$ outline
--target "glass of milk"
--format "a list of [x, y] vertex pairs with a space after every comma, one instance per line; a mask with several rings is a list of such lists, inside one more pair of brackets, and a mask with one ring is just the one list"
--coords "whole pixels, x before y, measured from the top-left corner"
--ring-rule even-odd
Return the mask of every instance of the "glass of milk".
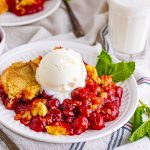
[[109, 30], [111, 45], [117, 57], [122, 59], [127, 58], [136, 58], [134, 57], [139, 56], [144, 52], [146, 44], [147, 39], [149, 35], [150, 23], [150, 0], [108, 0], [109, 6]]
[[6, 37], [4, 29], [1, 27], [0, 28], [0, 55], [4, 52], [5, 46]]

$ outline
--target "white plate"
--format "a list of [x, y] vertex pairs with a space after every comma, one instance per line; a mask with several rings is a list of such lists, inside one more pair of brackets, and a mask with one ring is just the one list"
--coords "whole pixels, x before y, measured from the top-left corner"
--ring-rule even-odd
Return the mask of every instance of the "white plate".
[[56, 11], [59, 6], [60, 6], [61, 2], [61, 0], [47, 0], [44, 5], [44, 9], [41, 11], [37, 13], [29, 15], [19, 17], [14, 14], [10, 12], [2, 13], [4, 14], [0, 15], [0, 25], [3, 26], [16, 26], [28, 24], [35, 22], [44, 18], [50, 15], [55, 11]]
[[[106, 123], [106, 127], [99, 131], [89, 130], [82, 134], [78, 136], [56, 136], [50, 135], [46, 133], [38, 133], [31, 130], [30, 129], [19, 122], [14, 120], [14, 115], [15, 115], [13, 111], [7, 110], [4, 107], [2, 103], [0, 103], [0, 122], [5, 126], [11, 130], [19, 134], [29, 138], [41, 141], [57, 143], [72, 143], [86, 141], [96, 139], [111, 133], [123, 126], [131, 117], [133, 114], [136, 108], [138, 100], [138, 94], [137, 85], [135, 80], [133, 76], [131, 78], [120, 84], [123, 88], [124, 91], [123, 94], [119, 117], [114, 121]], [[63, 45], [66, 48], [70, 48], [75, 50], [81, 54], [84, 61], [90, 64], [91, 65], [95, 65], [96, 63], [98, 54], [94, 48], [90, 46], [77, 43], [70, 42], [56, 41], [46, 41], [44, 42], [38, 42], [25, 45], [16, 48], [0, 56], [0, 73], [7, 67], [11, 65], [13, 62], [22, 61], [28, 61], [37, 57], [40, 55], [42, 56], [46, 54], [48, 52], [55, 46]]]

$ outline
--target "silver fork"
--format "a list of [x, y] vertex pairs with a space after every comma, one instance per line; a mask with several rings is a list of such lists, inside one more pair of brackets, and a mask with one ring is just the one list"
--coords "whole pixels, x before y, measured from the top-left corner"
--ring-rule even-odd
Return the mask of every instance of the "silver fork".
[[67, 9], [69, 17], [70, 17], [70, 20], [72, 24], [73, 30], [74, 33], [77, 38], [84, 36], [84, 34], [85, 34], [83, 29], [81, 25], [75, 15], [69, 3], [70, 2], [68, 2], [65, 0], [63, 0], [64, 3]]
[[7, 136], [0, 128], [0, 139], [6, 144], [9, 149], [10, 150], [20, 150], [19, 147]]

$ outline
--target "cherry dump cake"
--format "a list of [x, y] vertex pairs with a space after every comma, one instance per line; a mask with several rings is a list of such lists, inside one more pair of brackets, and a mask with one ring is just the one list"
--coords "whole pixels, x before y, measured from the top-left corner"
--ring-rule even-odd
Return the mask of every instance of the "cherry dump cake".
[[[57, 88], [53, 80], [45, 79], [48, 81], [43, 84], [46, 88], [44, 89], [40, 81], [44, 82], [38, 74], [38, 81], [36, 75], [39, 70], [40, 72], [40, 67], [45, 67], [43, 61], [45, 56], [42, 58], [40, 57], [32, 61], [26, 62], [18, 62], [13, 64], [9, 67], [1, 74], [1, 78], [0, 95], [3, 103], [7, 109], [12, 109], [15, 113], [15, 120], [19, 120], [23, 124], [33, 130], [37, 132], [46, 132], [53, 135], [79, 135], [87, 130], [99, 130], [105, 127], [106, 122], [114, 120], [118, 117], [119, 113], [119, 108], [121, 104], [121, 100], [123, 91], [122, 87], [116, 85], [113, 81], [111, 76], [103, 75], [99, 76], [95, 67], [82, 62], [79, 56], [68, 50], [63, 50], [66, 54], [65, 53], [66, 60], [62, 55], [62, 48], [58, 48], [58, 51], [54, 49], [55, 53], [51, 52], [46, 55], [53, 55], [53, 58], [59, 55], [62, 60], [56, 59], [57, 61], [46, 60], [46, 62], [49, 61], [56, 67], [52, 71], [55, 75], [57, 77], [57, 72], [60, 74], [61, 78], [63, 77], [66, 82], [62, 81], [62, 89], [59, 88], [60, 86], [59, 84]], [[69, 92], [69, 96], [65, 94], [62, 95], [64, 99], [57, 94], [49, 94], [45, 89], [52, 85], [57, 91], [67, 90], [63, 93]], [[65, 78], [67, 75], [64, 73], [60, 73], [69, 68], [72, 69], [72, 65], [74, 67], [75, 73], [67, 72], [69, 77]], [[69, 81], [81, 81], [82, 78], [85, 83], [80, 86], [82, 87], [77, 86], [80, 84], [74, 84]], [[59, 68], [60, 64], [55, 62], [59, 62], [68, 68], [61, 70]], [[51, 76], [47, 74], [47, 78], [50, 78]], [[79, 76], [79, 75], [86, 76], [83, 78]], [[79, 67], [74, 65], [82, 65]], [[46, 77], [42, 73], [42, 77]], [[70, 56], [73, 59], [69, 60]], [[76, 62], [76, 56], [78, 59]], [[77, 74], [76, 71], [80, 71]], [[55, 79], [57, 82], [57, 78]], [[50, 91], [54, 89], [52, 88]]]

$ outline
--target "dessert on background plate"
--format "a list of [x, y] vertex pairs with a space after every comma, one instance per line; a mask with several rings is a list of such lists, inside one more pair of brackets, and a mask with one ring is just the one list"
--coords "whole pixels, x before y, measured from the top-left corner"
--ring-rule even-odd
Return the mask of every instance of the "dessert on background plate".
[[[113, 64], [110, 56], [103, 50], [98, 59], [96, 67], [86, 64], [82, 59], [79, 53], [72, 50], [61, 47], [56, 47], [42, 58], [42, 56], [28, 62], [18, 62], [13, 64], [3, 71], [1, 75], [1, 81], [0, 94], [2, 101], [6, 108], [12, 110], [16, 113], [15, 120], [20, 120], [21, 123], [33, 130], [37, 132], [46, 132], [53, 135], [79, 135], [88, 130], [100, 130], [105, 127], [105, 123], [116, 119], [119, 114], [119, 109], [123, 92], [123, 88], [115, 84], [115, 82], [123, 81], [129, 77], [133, 72], [136, 65], [132, 62], [126, 63], [122, 62], [117, 64]], [[126, 74], [118, 71], [119, 67], [127, 69]]]
[[8, 11], [8, 6], [6, 2], [6, 0], [0, 0], [0, 14], [1, 14]]
[[60, 4], [61, 4], [61, 0], [46, 0], [48, 1], [42, 0], [0, 0], [0, 26], [18, 26], [32, 23], [40, 20], [50, 15], [59, 8]]
[[0, 14], [4, 13], [5, 12], [9, 11], [13, 13], [18, 16], [22, 16], [36, 13], [43, 10], [44, 9], [43, 5], [45, 1], [46, 0], [0, 0]]

